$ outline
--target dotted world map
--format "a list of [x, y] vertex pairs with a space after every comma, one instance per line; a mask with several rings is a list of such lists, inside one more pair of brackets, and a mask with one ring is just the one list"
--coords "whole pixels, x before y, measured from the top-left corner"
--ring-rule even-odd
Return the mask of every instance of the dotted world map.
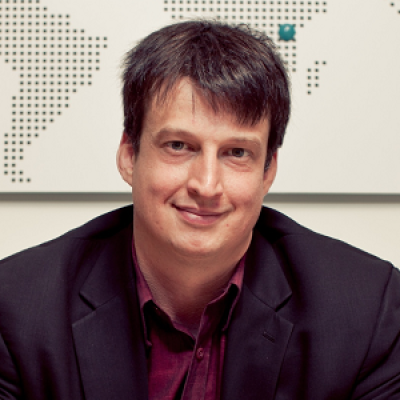
[[[5, 63], [18, 78], [18, 87], [10, 100], [12, 108], [8, 126], [0, 126], [2, 161], [2, 174], [14, 184], [29, 184], [33, 178], [23, 167], [24, 153], [29, 146], [33, 146], [50, 125], [56, 123], [66, 109], [74, 105], [74, 96], [79, 96], [79, 87], [97, 84], [95, 76], [101, 67], [101, 60], [106, 54], [108, 45], [107, 38], [99, 32], [89, 33], [73, 24], [73, 16], [53, 12], [40, 0], [0, 0], [0, 62]], [[311, 20], [324, 17], [329, 11], [329, 3], [334, 0], [315, 1], [281, 0], [160, 0], [164, 11], [173, 22], [196, 17], [210, 17], [231, 23], [245, 23], [264, 32], [274, 40], [291, 74], [306, 74], [306, 85], [304, 89], [309, 96], [320, 87], [321, 70], [328, 64], [328, 60], [316, 60], [304, 71], [299, 71], [297, 65], [297, 56], [302, 44], [297, 42], [297, 36], [300, 30], [305, 29]], [[393, 8], [396, 13], [400, 13], [400, 1], [384, 1], [382, 2]]]

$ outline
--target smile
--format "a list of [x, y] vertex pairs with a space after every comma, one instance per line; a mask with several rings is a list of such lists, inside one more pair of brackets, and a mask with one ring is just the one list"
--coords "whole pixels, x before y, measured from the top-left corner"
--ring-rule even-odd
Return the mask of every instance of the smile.
[[218, 221], [226, 212], [218, 212], [187, 207], [182, 207], [174, 205], [174, 207], [178, 212], [183, 219], [190, 224], [199, 225], [211, 225]]

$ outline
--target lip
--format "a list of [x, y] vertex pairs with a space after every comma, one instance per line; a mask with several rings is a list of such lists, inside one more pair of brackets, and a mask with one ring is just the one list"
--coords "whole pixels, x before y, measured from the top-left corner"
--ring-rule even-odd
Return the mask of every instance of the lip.
[[217, 221], [224, 216], [225, 212], [221, 211], [214, 211], [205, 209], [201, 209], [190, 207], [180, 206], [174, 205], [174, 207], [178, 212], [181, 217], [187, 222], [194, 225], [201, 225], [205, 226], [214, 224]]

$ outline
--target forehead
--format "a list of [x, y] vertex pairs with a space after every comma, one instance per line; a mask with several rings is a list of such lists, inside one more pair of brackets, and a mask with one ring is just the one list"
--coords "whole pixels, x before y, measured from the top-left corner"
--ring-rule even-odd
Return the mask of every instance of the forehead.
[[183, 122], [190, 119], [192, 123], [198, 123], [207, 120], [207, 122], [217, 125], [222, 122], [227, 123], [246, 130], [252, 130], [253, 128], [264, 129], [268, 137], [269, 130], [269, 117], [266, 116], [258, 121], [252, 122], [243, 121], [233, 109], [232, 105], [222, 99], [217, 99], [206, 93], [204, 93], [187, 78], [183, 78], [171, 88], [165, 87], [161, 88], [152, 98], [146, 111], [144, 121], [144, 127], [155, 122], [160, 122], [173, 119]]

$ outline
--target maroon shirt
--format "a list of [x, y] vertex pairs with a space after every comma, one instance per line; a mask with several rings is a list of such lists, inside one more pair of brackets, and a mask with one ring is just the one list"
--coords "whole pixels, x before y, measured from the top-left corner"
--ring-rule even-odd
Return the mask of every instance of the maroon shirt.
[[154, 303], [151, 292], [137, 264], [134, 246], [133, 247], [133, 256], [137, 280], [137, 287], [143, 324], [146, 349], [148, 374], [149, 400], [216, 400], [220, 398], [221, 381], [227, 329], [234, 307], [237, 302], [242, 285], [244, 272], [244, 256], [240, 261], [232, 277], [221, 294], [207, 305], [201, 318], [197, 339], [188, 329], [171, 320], [167, 314]]

